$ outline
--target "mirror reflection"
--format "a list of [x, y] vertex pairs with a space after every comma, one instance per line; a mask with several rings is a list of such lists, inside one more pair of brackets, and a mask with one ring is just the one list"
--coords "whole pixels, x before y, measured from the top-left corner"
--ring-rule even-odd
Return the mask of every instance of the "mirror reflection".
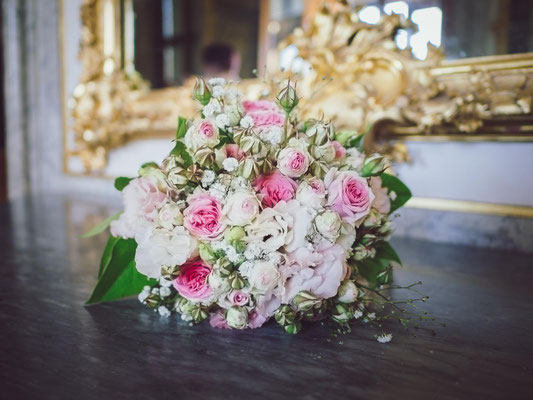
[[[257, 69], [261, 70], [268, 62], [269, 49], [273, 48], [296, 27], [305, 24], [306, 14], [320, 5], [320, 0], [152, 0], [133, 0], [135, 68], [151, 83], [153, 88], [181, 85], [189, 77], [196, 74], [211, 75], [222, 75], [232, 78], [253, 78]], [[399, 29], [394, 40], [401, 49], [411, 49], [415, 57], [422, 59], [426, 57], [428, 45], [443, 48], [448, 59], [519, 53], [533, 51], [533, 8], [530, 0], [419, 0], [369, 1], [351, 0], [350, 4], [359, 9], [359, 18], [366, 23], [375, 25], [383, 14], [399, 13], [411, 21], [416, 29]], [[283, 67], [298, 57], [292, 48], [276, 56], [277, 67]]]

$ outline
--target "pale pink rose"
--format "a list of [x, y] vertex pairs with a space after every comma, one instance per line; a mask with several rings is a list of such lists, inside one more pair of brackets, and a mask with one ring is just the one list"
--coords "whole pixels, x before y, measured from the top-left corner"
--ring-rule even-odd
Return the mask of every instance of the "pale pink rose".
[[371, 191], [375, 194], [375, 198], [372, 205], [378, 212], [384, 215], [389, 214], [391, 208], [391, 204], [387, 188], [382, 187], [382, 179], [379, 177], [371, 177], [370, 182]]
[[181, 266], [178, 277], [173, 280], [172, 283], [174, 287], [179, 293], [183, 297], [191, 301], [204, 300], [212, 296], [213, 292], [212, 288], [208, 285], [208, 278], [211, 272], [211, 268], [200, 259], [187, 262]]
[[366, 178], [362, 178], [354, 171], [338, 171], [333, 167], [327, 174], [324, 180], [325, 185], [328, 192], [327, 205], [337, 212], [346, 222], [355, 223], [368, 214], [375, 196], [370, 189]]
[[232, 329], [226, 322], [224, 316], [221, 312], [217, 312], [212, 314], [211, 314], [209, 322], [211, 326], [211, 327], [215, 328], [226, 329]]
[[278, 158], [278, 169], [285, 175], [294, 178], [300, 177], [302, 175], [306, 172], [309, 166], [309, 155], [307, 152], [297, 148], [291, 147], [287, 147], [280, 151]]
[[246, 112], [254, 121], [254, 126], [261, 129], [267, 129], [273, 126], [283, 126], [285, 121], [285, 117], [274, 101], [259, 100], [257, 101], [243, 101], [243, 105]]
[[235, 290], [230, 293], [228, 297], [232, 305], [243, 306], [249, 303], [250, 297], [248, 293], [239, 290]]
[[279, 108], [274, 102], [267, 100], [262, 100], [250, 101], [246, 100], [242, 102], [242, 103], [246, 113], [251, 113], [265, 111], [275, 111], [280, 112]]
[[245, 153], [241, 150], [237, 144], [227, 144], [225, 147], [225, 154], [227, 158], [234, 158], [240, 161], [241, 160], [245, 157]]
[[214, 148], [219, 142], [219, 136], [218, 131], [213, 122], [209, 120], [196, 120], [188, 129], [184, 138], [184, 143], [189, 150], [196, 151], [201, 148], [205, 147]]
[[226, 227], [222, 222], [222, 205], [219, 199], [206, 193], [200, 193], [190, 197], [188, 200], [189, 206], [183, 211], [184, 219], [184, 226], [188, 229], [190, 233], [202, 239], [217, 239]]
[[281, 299], [276, 296], [271, 296], [267, 297], [263, 296], [258, 299], [256, 308], [249, 314], [248, 325], [251, 329], [259, 328], [268, 320], [281, 305]]
[[332, 244], [325, 240], [319, 244], [316, 250], [320, 255], [321, 259], [314, 268], [302, 268], [286, 281], [285, 287], [285, 291], [282, 297], [282, 303], [288, 303], [301, 291], [307, 290], [319, 297], [324, 298], [330, 298], [336, 295], [341, 282], [344, 278], [346, 274], [346, 270], [345, 261], [346, 253], [340, 245], [336, 244]]
[[129, 183], [122, 191], [122, 197], [124, 206], [124, 210], [119, 219], [111, 222], [111, 235], [127, 238], [131, 238], [143, 234], [147, 225], [146, 222], [152, 222], [157, 217], [158, 211], [165, 203], [167, 199], [167, 194], [160, 191], [158, 188], [156, 179], [152, 177], [142, 177], [131, 180]]
[[203, 136], [208, 139], [213, 137], [216, 133], [216, 129], [210, 121], [203, 121], [200, 125], [198, 130], [198, 134]]
[[267, 129], [274, 126], [282, 127], [284, 125], [285, 119], [284, 115], [274, 111], [266, 111], [262, 112], [257, 112], [249, 114], [252, 118], [254, 122], [254, 127], [261, 129]]
[[259, 328], [265, 323], [267, 319], [265, 316], [261, 315], [254, 309], [249, 315], [248, 320], [248, 324], [249, 328], [254, 329]]
[[325, 203], [326, 199], [326, 192], [324, 184], [320, 179], [315, 177], [310, 178], [302, 181], [299, 186], [296, 193], [296, 199], [300, 201], [301, 204], [311, 207], [315, 209], [319, 209], [323, 207]]
[[261, 175], [254, 181], [253, 186], [258, 193], [263, 205], [266, 207], [272, 207], [280, 201], [287, 201], [293, 199], [295, 196], [295, 192], [297, 188], [297, 184], [290, 178], [285, 176], [277, 170], [268, 175]]
[[330, 143], [332, 143], [335, 149], [335, 159], [339, 159], [344, 157], [346, 154], [346, 149], [337, 141], [333, 141]]

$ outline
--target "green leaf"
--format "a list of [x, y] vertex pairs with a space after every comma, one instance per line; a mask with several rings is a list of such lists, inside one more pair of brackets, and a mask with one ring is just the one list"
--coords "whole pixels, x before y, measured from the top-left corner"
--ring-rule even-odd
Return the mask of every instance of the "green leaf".
[[379, 285], [388, 284], [392, 282], [392, 270], [391, 265], [394, 263], [401, 265], [401, 261], [396, 252], [388, 242], [380, 242], [376, 247], [376, 255], [372, 258], [365, 259], [361, 261], [354, 261], [359, 274], [368, 281], [370, 287], [375, 287]]
[[104, 270], [106, 269], [110, 262], [112, 258], [112, 252], [115, 246], [120, 239], [120, 237], [116, 237], [112, 235], [109, 236], [109, 237], [100, 262], [100, 266], [98, 274], [98, 278], [100, 278]]
[[382, 186], [387, 188], [389, 193], [394, 192], [396, 196], [393, 201], [391, 198], [391, 209], [389, 215], [404, 205], [412, 196], [411, 192], [409, 189], [401, 180], [394, 176], [386, 173], [381, 174]]
[[383, 241], [378, 244], [376, 251], [376, 257], [378, 257], [398, 263], [399, 265], [403, 265], [400, 258], [394, 249], [390, 244], [389, 242]]
[[129, 183], [134, 178], [124, 177], [118, 177], [117, 179], [116, 177], [114, 184], [115, 188], [119, 191], [122, 191]]
[[106, 230], [106, 229], [111, 223], [113, 221], [118, 219], [122, 213], [122, 211], [104, 220], [100, 223], [95, 226], [89, 231], [81, 236], [82, 238], [86, 238], [94, 236], [101, 233]]
[[137, 246], [135, 240], [119, 238], [114, 245], [111, 252], [111, 256], [102, 272], [94, 289], [86, 305], [116, 300], [122, 298], [138, 294], [144, 286], [153, 283], [137, 271], [134, 259]]
[[176, 133], [176, 138], [177, 140], [182, 139], [185, 135], [188, 128], [188, 121], [187, 119], [180, 116], [179, 118], [178, 116], [178, 125]]
[[350, 148], [354, 148], [355, 147], [359, 152], [363, 152], [363, 141], [364, 137], [366, 134], [366, 132], [358, 135], [353, 138], [349, 139], [346, 144], [346, 147]]
[[142, 164], [140, 168], [141, 169], [149, 167], [157, 168], [158, 170], [159, 166], [156, 162], [147, 162], [143, 164]]
[[186, 168], [194, 163], [191, 156], [188, 152], [184, 143], [178, 140], [175, 141], [175, 146], [171, 152], [171, 155], [177, 156], [181, 158], [183, 162], [183, 166]]

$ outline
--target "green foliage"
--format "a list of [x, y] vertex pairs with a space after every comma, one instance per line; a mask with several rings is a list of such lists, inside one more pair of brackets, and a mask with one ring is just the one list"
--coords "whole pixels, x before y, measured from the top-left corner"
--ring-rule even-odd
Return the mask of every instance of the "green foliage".
[[159, 168], [159, 165], [155, 162], [147, 162], [143, 164], [142, 164], [140, 168], [141, 169], [147, 168], [150, 167], [155, 168]]
[[120, 239], [120, 237], [116, 237], [112, 235], [110, 235], [106, 244], [106, 246], [103, 253], [101, 258], [99, 271], [98, 274], [98, 279], [100, 278], [103, 272], [107, 267], [111, 261], [112, 257], [113, 250], [115, 246]]
[[388, 193], [393, 192], [397, 195], [396, 196], [393, 201], [391, 198], [391, 208], [390, 213], [392, 213], [404, 205], [412, 196], [411, 192], [409, 189], [401, 180], [394, 176], [389, 174], [383, 173], [381, 176], [382, 182], [382, 186], [388, 188]]
[[106, 229], [111, 223], [113, 221], [119, 218], [122, 213], [122, 211], [121, 211], [108, 218], [104, 220], [100, 223], [95, 226], [89, 231], [81, 236], [82, 238], [86, 238], [94, 236], [101, 233], [106, 230]]
[[401, 265], [401, 261], [397, 253], [388, 242], [382, 241], [376, 247], [376, 254], [374, 258], [369, 258], [359, 261], [355, 261], [354, 263], [357, 268], [359, 274], [368, 281], [369, 287], [373, 288], [382, 285], [392, 283], [392, 265], [395, 263]]
[[122, 298], [138, 294], [144, 286], [152, 283], [146, 277], [138, 272], [136, 268], [134, 259], [137, 246], [136, 242], [132, 239], [110, 238], [107, 244], [101, 261], [98, 281], [90, 297], [86, 303], [87, 305], [116, 300]]
[[180, 116], [179, 118], [178, 116], [178, 125], [176, 133], [176, 139], [178, 140], [184, 138], [188, 128], [188, 121], [187, 119]]
[[114, 184], [115, 188], [119, 191], [122, 191], [129, 183], [134, 178], [124, 177], [118, 177], [117, 179], [116, 177]]
[[352, 138], [348, 140], [347, 139], [346, 145], [345, 147], [349, 148], [353, 148], [355, 147], [359, 152], [363, 152], [363, 141], [364, 137], [366, 134], [366, 132], [359, 134]]
[[193, 160], [191, 156], [188, 152], [184, 143], [178, 140], [176, 140], [174, 149], [170, 152], [174, 156], [176, 156], [181, 158], [183, 162], [183, 166], [186, 168], [193, 164]]

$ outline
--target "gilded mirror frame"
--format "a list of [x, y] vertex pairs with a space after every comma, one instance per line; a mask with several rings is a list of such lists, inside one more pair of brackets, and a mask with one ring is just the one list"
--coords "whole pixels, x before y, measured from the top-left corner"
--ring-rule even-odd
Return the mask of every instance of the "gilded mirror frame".
[[[356, 20], [352, 9], [339, 2], [332, 7], [324, 6], [316, 14], [306, 30], [298, 28], [284, 43], [295, 43], [305, 58], [324, 75], [332, 76], [338, 83], [336, 91], [348, 86], [352, 92], [345, 91], [344, 98], [350, 98], [356, 89], [365, 101], [351, 104], [359, 114], [346, 114], [358, 119], [361, 129], [368, 124], [373, 125], [371, 147], [390, 153], [399, 160], [406, 157], [401, 145], [403, 140], [442, 141], [533, 141], [533, 118], [531, 112], [533, 92], [533, 53], [484, 57], [447, 61], [437, 49], [431, 48], [426, 61], [415, 60], [409, 52], [400, 50], [395, 45], [390, 33], [405, 23], [399, 16], [385, 16], [378, 25], [366, 25]], [[69, 157], [79, 157], [86, 172], [98, 176], [105, 167], [109, 151], [136, 139], [160, 137], [171, 138], [178, 115], [191, 116], [195, 109], [188, 86], [152, 90], [135, 69], [133, 58], [133, 0], [124, 0], [121, 14], [121, 0], [82, 0], [81, 13], [82, 31], [79, 56], [82, 66], [82, 74], [69, 102], [65, 101], [64, 119], [69, 112], [73, 122], [71, 127], [64, 123], [64, 135], [74, 133], [74, 149], [65, 149], [64, 173], [70, 173], [67, 163]], [[324, 41], [324, 48], [318, 50], [308, 45], [324, 36], [324, 29], [332, 29], [349, 34], [354, 25], [358, 26], [356, 39], [365, 51], [349, 52], [342, 36], [337, 50], [329, 55], [334, 58], [324, 62], [318, 56], [333, 45]], [[259, 66], [265, 64], [269, 0], [260, 0]], [[384, 99], [373, 85], [384, 77], [395, 78], [399, 85], [394, 98]], [[244, 86], [252, 92], [260, 82], [250, 81]], [[327, 104], [315, 104], [319, 109]], [[60, 11], [64, 0], [59, 0]]]

